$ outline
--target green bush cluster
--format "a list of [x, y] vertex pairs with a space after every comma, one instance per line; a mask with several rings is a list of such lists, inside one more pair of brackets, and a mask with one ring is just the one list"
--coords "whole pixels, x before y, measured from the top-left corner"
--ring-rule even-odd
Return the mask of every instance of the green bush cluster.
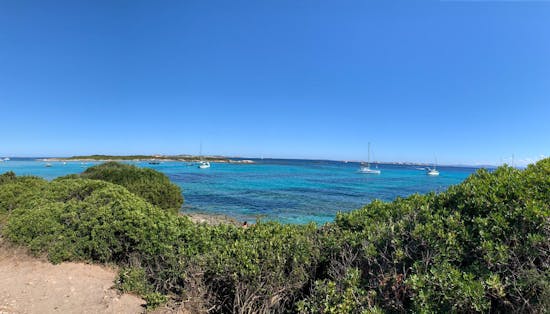
[[167, 296], [155, 291], [154, 287], [148, 283], [147, 276], [143, 268], [128, 267], [124, 267], [120, 270], [116, 285], [119, 290], [126, 293], [133, 293], [141, 296], [145, 299], [147, 308], [149, 309], [153, 309], [167, 302]]
[[6, 172], [0, 176], [0, 213], [5, 213], [10, 212], [22, 204], [34, 195], [38, 193], [47, 185], [47, 181], [41, 178], [29, 176], [22, 177], [18, 177], [12, 172]]
[[[438, 194], [414, 195], [387, 203], [375, 201], [359, 210], [338, 214], [334, 222], [320, 227], [313, 225], [284, 225], [272, 222], [256, 224], [247, 228], [225, 225], [211, 226], [193, 223], [185, 217], [174, 215], [124, 185], [76, 177], [66, 177], [49, 182], [33, 177], [17, 177], [10, 173], [0, 176], [0, 211], [8, 214], [2, 233], [11, 241], [28, 246], [35, 252], [46, 252], [52, 261], [81, 260], [116, 263], [122, 267], [118, 281], [119, 289], [143, 295], [151, 307], [163, 302], [169, 297], [183, 303], [189, 310], [219, 313], [287, 313], [476, 312], [543, 312], [550, 307], [550, 158], [522, 170], [503, 166], [492, 173], [482, 169], [460, 184]], [[100, 169], [101, 178], [117, 178], [106, 169]]]
[[141, 168], [131, 165], [115, 162], [108, 162], [88, 168], [79, 176], [83, 178], [107, 181], [113, 183], [124, 186], [129, 191], [143, 198], [150, 203], [164, 209], [177, 214], [183, 205], [183, 196], [180, 187], [170, 181], [167, 176], [157, 171], [146, 168]]
[[18, 177], [12, 172], [7, 172], [0, 175], [0, 231], [6, 222], [8, 217], [14, 209], [22, 206], [34, 197], [39, 194], [42, 189], [47, 185], [47, 181], [41, 178], [28, 176], [24, 177]]
[[237, 233], [232, 239], [214, 247], [203, 255], [206, 259], [204, 279], [212, 295], [221, 305], [222, 312], [262, 312], [267, 313], [281, 311], [292, 307], [295, 297], [300, 295], [303, 289], [315, 272], [317, 262], [320, 257], [320, 246], [313, 235], [316, 231], [316, 226], [312, 224], [303, 226], [287, 225], [271, 222], [254, 225]]
[[53, 180], [38, 192], [12, 211], [5, 227], [7, 238], [16, 243], [28, 245], [34, 252], [47, 252], [53, 263], [68, 260], [93, 260], [101, 262], [126, 262], [132, 254], [158, 254], [163, 252], [171, 235], [169, 213], [152, 205], [118, 185], [98, 180], [78, 179]]
[[[373, 303], [388, 311], [457, 312], [540, 312], [550, 307], [550, 193], [550, 159], [545, 159], [523, 171], [508, 167], [501, 167], [491, 173], [482, 169], [462, 183], [451, 187], [445, 192], [439, 194], [415, 195], [389, 203], [374, 202], [362, 209], [346, 214], [338, 215], [333, 228], [343, 235], [342, 239], [356, 258], [347, 264], [362, 271], [362, 287], [373, 297], [362, 306], [366, 308]], [[344, 254], [337, 247], [336, 254]]]

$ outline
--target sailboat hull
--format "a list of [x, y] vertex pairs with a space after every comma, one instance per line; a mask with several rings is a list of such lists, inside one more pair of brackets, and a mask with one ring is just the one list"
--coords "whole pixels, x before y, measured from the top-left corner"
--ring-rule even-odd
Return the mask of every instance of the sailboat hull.
[[382, 172], [379, 170], [375, 169], [371, 169], [368, 167], [361, 167], [359, 171], [359, 172], [369, 174], [379, 174]]

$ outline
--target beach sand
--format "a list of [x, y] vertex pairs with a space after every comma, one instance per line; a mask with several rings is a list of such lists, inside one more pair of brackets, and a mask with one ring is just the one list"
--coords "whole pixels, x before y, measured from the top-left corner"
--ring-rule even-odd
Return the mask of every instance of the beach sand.
[[144, 300], [129, 294], [122, 294], [113, 288], [117, 270], [102, 266], [82, 263], [64, 263], [53, 265], [44, 259], [31, 257], [24, 250], [8, 247], [0, 243], [0, 314], [16, 313], [144, 313]]

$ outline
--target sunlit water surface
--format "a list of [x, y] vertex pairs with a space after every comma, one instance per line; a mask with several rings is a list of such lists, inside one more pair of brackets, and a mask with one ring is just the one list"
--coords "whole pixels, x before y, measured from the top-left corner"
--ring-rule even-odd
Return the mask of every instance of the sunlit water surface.
[[[322, 223], [333, 220], [338, 211], [348, 211], [359, 208], [375, 199], [390, 201], [399, 196], [445, 190], [448, 186], [459, 183], [476, 170], [472, 168], [456, 167], [437, 167], [441, 174], [436, 177], [427, 176], [418, 166], [380, 165], [381, 175], [363, 174], [358, 172], [359, 164], [327, 161], [289, 160], [266, 160], [255, 160], [256, 164], [233, 164], [213, 163], [210, 169], [199, 169], [195, 163], [173, 162], [164, 162], [158, 165], [152, 165], [145, 162], [126, 162], [137, 166], [151, 168], [164, 173], [174, 182], [182, 188], [185, 200], [184, 211], [226, 215], [241, 220], [253, 221], [258, 217], [267, 220], [275, 220], [286, 223], [304, 223], [312, 221]], [[0, 173], [11, 170], [20, 175], [36, 175], [50, 180], [60, 176], [81, 172], [98, 162], [83, 163], [79, 162], [51, 162], [52, 167], [46, 167], [46, 162], [33, 159], [13, 159], [5, 162], [0, 162]]]

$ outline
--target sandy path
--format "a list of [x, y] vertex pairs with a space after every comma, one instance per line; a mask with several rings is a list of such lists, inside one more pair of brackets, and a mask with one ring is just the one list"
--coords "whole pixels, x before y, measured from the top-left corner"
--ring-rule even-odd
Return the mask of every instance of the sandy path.
[[115, 271], [101, 266], [81, 263], [63, 263], [56, 266], [44, 261], [30, 257], [23, 253], [19, 253], [0, 247], [0, 314], [15, 313], [144, 313], [143, 300], [137, 297], [127, 294], [121, 295], [112, 287], [116, 275]]

